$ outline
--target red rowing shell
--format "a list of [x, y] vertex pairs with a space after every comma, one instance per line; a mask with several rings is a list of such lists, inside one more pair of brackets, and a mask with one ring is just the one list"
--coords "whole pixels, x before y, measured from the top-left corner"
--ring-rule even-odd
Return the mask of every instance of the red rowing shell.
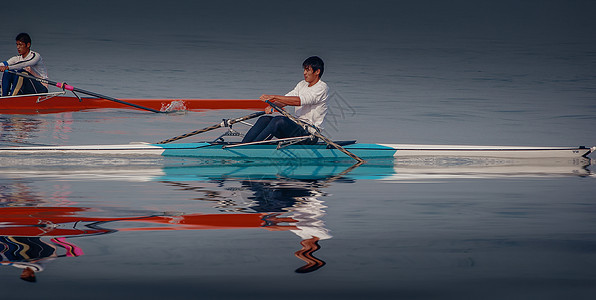
[[[82, 97], [80, 101], [75, 97], [60, 95], [46, 99], [36, 95], [24, 95], [13, 97], [4, 97], [0, 98], [0, 113], [5, 114], [28, 114], [53, 113], [97, 109], [115, 108], [138, 109], [127, 105], [103, 99]], [[160, 111], [179, 110], [188, 110], [193, 111], [202, 110], [225, 109], [236, 109], [261, 110], [265, 108], [267, 104], [257, 99], [117, 99], [119, 100]]]

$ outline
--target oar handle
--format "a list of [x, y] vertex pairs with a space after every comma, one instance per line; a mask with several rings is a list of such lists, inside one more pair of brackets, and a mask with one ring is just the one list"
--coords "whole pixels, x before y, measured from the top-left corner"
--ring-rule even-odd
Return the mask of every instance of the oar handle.
[[56, 83], [55, 85], [59, 88], [60, 88], [70, 91], [74, 91], [75, 87], [72, 86], [65, 83]]
[[161, 111], [131, 103], [114, 98], [96, 93], [88, 91], [69, 85], [65, 83], [61, 83], [49, 80], [49, 79], [40, 78], [26, 74], [21, 73], [11, 70], [4, 70], [6, 72], [30, 79], [35, 80], [44, 84], [53, 85], [59, 88], [75, 92], [78, 92], [89, 95], [99, 98], [119, 103], [141, 109], [157, 113], [166, 113]]
[[[315, 136], [321, 139], [326, 143], [342, 152], [360, 163], [366, 162], [361, 158], [350, 152], [338, 144], [332, 141], [326, 137], [316, 130], [311, 133]], [[300, 126], [304, 127], [312, 125], [307, 123], [300, 120], [289, 113], [272, 102], [268, 100], [264, 101], [267, 103], [274, 109]]]

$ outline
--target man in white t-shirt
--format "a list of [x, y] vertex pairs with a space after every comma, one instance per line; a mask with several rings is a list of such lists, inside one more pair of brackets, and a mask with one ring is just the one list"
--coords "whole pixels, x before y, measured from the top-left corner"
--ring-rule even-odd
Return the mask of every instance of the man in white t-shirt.
[[[40, 54], [31, 50], [31, 37], [26, 33], [19, 33], [16, 38], [16, 43], [18, 55], [11, 58], [6, 61], [0, 63], [0, 71], [11, 70], [17, 71], [40, 78], [47, 79], [47, 70]], [[27, 94], [48, 93], [47, 87], [38, 81], [24, 78], [14, 74], [5, 72], [2, 77], [2, 96], [10, 96], [20, 94]]]
[[[324, 63], [321, 58], [314, 56], [307, 58], [303, 63], [304, 73], [304, 80], [299, 82], [293, 90], [283, 96], [279, 95], [261, 95], [260, 100], [265, 101], [269, 101], [281, 107], [288, 106], [295, 106], [295, 114], [301, 120], [321, 130], [327, 111], [328, 85], [320, 79], [324, 71]], [[285, 116], [264, 116], [259, 118], [252, 128], [247, 132], [242, 142], [244, 143], [257, 141], [268, 140], [274, 137], [281, 138], [304, 136], [310, 135], [310, 131], [315, 129], [302, 127]], [[274, 112], [273, 108], [269, 106], [264, 111], [269, 114]], [[316, 142], [316, 137], [309, 140], [312, 143]]]

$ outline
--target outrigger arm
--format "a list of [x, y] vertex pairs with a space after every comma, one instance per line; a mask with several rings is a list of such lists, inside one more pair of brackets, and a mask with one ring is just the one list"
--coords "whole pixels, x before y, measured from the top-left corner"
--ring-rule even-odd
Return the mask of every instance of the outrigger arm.
[[[355, 160], [360, 164], [364, 163], [365, 160], [350, 152], [338, 144], [332, 141], [323, 135], [316, 129], [312, 132], [311, 132], [314, 136], [319, 138], [329, 145], [329, 146], [333, 147], [347, 155]], [[268, 100], [264, 102], [266, 102], [274, 109], [282, 114], [298, 125], [304, 127], [314, 127], [306, 122], [304, 122], [293, 116], [277, 105], [272, 102]]]

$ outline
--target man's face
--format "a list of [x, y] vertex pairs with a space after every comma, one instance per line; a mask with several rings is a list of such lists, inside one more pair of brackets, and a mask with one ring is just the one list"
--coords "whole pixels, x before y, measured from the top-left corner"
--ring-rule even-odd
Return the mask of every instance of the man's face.
[[317, 81], [320, 70], [319, 70], [313, 72], [313, 70], [311, 66], [307, 66], [304, 70], [304, 80], [311, 84]]
[[16, 45], [17, 49], [19, 55], [24, 55], [28, 53], [31, 45], [32, 44], [28, 43], [27, 44], [21, 41], [16, 41]]

